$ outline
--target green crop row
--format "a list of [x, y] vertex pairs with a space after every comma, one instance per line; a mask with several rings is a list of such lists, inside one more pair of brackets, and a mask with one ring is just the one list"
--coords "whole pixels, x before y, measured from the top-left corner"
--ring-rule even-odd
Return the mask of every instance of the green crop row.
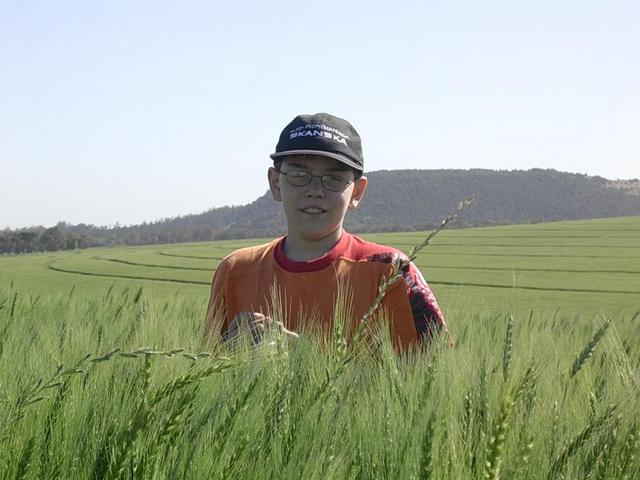
[[360, 342], [321, 341], [310, 331], [303, 331], [299, 340], [288, 344], [275, 333], [259, 347], [242, 344], [232, 347], [204, 341], [201, 329], [204, 304], [179, 294], [166, 298], [138, 289], [110, 287], [99, 295], [80, 295], [76, 289], [53, 296], [32, 297], [10, 288], [0, 290], [0, 478], [340, 478], [376, 479], [381, 478], [499, 478], [522, 479], [585, 478], [632, 479], [640, 469], [639, 379], [640, 357], [640, 315], [582, 316], [549, 315], [538, 311], [497, 315], [477, 309], [448, 317], [456, 344], [437, 339], [426, 350], [396, 356], [384, 329], [373, 328]]

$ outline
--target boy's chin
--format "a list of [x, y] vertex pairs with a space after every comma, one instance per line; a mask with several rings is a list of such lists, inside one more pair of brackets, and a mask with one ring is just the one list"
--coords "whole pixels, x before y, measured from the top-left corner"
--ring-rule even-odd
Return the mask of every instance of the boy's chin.
[[319, 242], [324, 241], [329, 238], [337, 234], [341, 231], [339, 226], [336, 228], [320, 228], [314, 229], [310, 228], [303, 231], [298, 232], [298, 236], [304, 239], [309, 242]]

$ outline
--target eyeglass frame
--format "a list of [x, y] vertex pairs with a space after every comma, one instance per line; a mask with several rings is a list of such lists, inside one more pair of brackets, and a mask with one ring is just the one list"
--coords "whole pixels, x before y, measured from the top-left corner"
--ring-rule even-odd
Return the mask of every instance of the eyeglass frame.
[[[339, 175], [334, 174], [318, 175], [313, 175], [303, 170], [299, 170], [295, 169], [285, 172], [277, 167], [273, 167], [276, 172], [280, 174], [284, 175], [290, 185], [294, 187], [301, 187], [309, 185], [312, 182], [313, 178], [319, 178], [321, 186], [326, 190], [332, 192], [336, 193], [343, 192], [350, 184], [355, 182], [356, 178], [349, 180], [345, 179]], [[344, 187], [339, 190], [335, 190], [325, 187], [324, 179], [328, 177], [339, 177], [346, 181]], [[291, 183], [288, 174], [293, 172], [302, 173], [306, 175], [309, 179], [308, 182], [301, 185], [298, 185]]]

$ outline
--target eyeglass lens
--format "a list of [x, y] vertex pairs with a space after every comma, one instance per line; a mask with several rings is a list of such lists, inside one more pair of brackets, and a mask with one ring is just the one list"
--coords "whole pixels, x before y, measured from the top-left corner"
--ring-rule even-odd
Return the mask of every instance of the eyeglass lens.
[[304, 186], [309, 184], [314, 176], [320, 178], [322, 186], [326, 189], [332, 191], [343, 191], [351, 181], [337, 175], [325, 175], [321, 176], [317, 175], [312, 175], [306, 172], [298, 171], [290, 171], [288, 172], [283, 172], [285, 175], [289, 183], [294, 186]]

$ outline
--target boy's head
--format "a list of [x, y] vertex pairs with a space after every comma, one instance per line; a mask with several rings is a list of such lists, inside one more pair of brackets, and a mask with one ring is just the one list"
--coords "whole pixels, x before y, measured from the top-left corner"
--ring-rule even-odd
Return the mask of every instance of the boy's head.
[[276, 147], [276, 151], [271, 156], [276, 166], [286, 156], [303, 154], [310, 155], [320, 155], [335, 159], [353, 169], [357, 177], [361, 176], [364, 168], [361, 140], [359, 135], [353, 126], [345, 120], [327, 113], [317, 113], [312, 115], [298, 115], [283, 129]]
[[288, 225], [288, 238], [308, 242], [333, 241], [339, 237], [347, 210], [357, 206], [366, 189], [367, 179], [363, 175], [363, 160], [360, 136], [349, 122], [326, 113], [313, 115], [300, 115], [294, 118], [281, 133], [275, 153], [270, 156], [274, 161], [274, 167], [269, 169], [269, 184], [274, 199], [282, 202]]

